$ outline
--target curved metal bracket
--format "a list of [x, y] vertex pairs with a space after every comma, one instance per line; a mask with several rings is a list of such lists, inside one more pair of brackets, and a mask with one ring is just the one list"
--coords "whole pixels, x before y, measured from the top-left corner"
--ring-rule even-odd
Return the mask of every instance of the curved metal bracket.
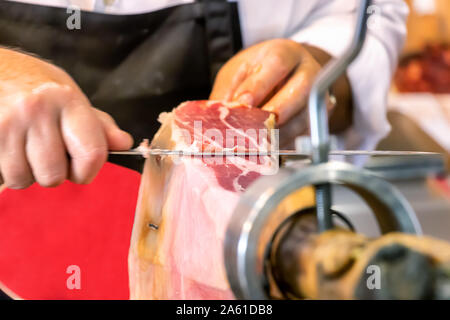
[[330, 87], [345, 71], [349, 65], [361, 51], [366, 37], [367, 29], [367, 21], [369, 17], [369, 12], [368, 8], [372, 1], [370, 0], [361, 0], [356, 28], [351, 44], [341, 57], [331, 60], [321, 71], [315, 80], [310, 92], [308, 103], [312, 152], [312, 158], [314, 163], [324, 162], [328, 161], [329, 145], [330, 141], [328, 125], [328, 118], [325, 100], [326, 95]]
[[[298, 170], [285, 168], [280, 170], [277, 175], [262, 177], [252, 185], [242, 197], [236, 208], [228, 226], [225, 241], [225, 259], [227, 274], [232, 289], [237, 298], [244, 299], [268, 299], [263, 287], [264, 279], [264, 257], [262, 253], [279, 225], [276, 215], [283, 214], [277, 210], [279, 204], [288, 196], [295, 191], [306, 186], [328, 183], [342, 184], [351, 188], [365, 199], [374, 211], [382, 232], [384, 233], [395, 231], [408, 233], [421, 234], [421, 229], [413, 210], [401, 193], [389, 183], [365, 170], [359, 169], [349, 164], [338, 162], [327, 162], [327, 163], [311, 166]], [[281, 220], [286, 218], [282, 215]]]
[[[322, 70], [317, 77], [311, 89], [308, 102], [309, 110], [310, 131], [312, 151], [312, 160], [314, 164], [327, 162], [330, 146], [330, 141], [327, 110], [325, 99], [327, 93], [330, 87], [345, 71], [348, 66], [355, 58], [361, 50], [365, 40], [367, 31], [367, 23], [369, 15], [369, 7], [372, 1], [370, 0], [361, 0], [356, 28], [351, 44], [342, 56], [329, 62]], [[323, 231], [333, 227], [330, 210], [331, 204], [331, 192], [329, 184], [315, 185], [317, 208], [317, 215], [319, 230]]]

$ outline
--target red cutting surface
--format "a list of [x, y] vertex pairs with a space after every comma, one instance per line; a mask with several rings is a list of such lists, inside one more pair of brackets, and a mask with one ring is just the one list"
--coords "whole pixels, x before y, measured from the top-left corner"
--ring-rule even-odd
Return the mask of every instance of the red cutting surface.
[[[46, 189], [35, 185], [25, 190], [5, 190], [0, 193], [0, 287], [24, 299], [129, 299], [127, 259], [140, 179], [140, 173], [112, 164], [107, 163], [92, 184], [82, 186], [67, 182], [56, 188]], [[73, 265], [78, 266], [81, 289], [69, 288], [66, 280], [73, 280], [75, 275], [67, 272], [68, 267]]]

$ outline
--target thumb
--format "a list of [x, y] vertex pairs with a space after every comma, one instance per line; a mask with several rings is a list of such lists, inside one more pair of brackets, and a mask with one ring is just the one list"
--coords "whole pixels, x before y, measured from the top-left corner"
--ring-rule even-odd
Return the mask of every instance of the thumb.
[[132, 136], [128, 133], [120, 129], [117, 125], [113, 118], [108, 114], [95, 108], [94, 109], [103, 126], [105, 135], [107, 142], [109, 150], [114, 150], [118, 151], [123, 150], [127, 150], [131, 148], [133, 144], [133, 140]]

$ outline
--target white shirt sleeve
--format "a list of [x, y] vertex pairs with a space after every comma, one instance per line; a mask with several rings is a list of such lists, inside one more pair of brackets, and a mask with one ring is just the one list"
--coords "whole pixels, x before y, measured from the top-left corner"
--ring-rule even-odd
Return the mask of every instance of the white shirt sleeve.
[[[387, 96], [392, 76], [396, 66], [398, 55], [402, 47], [406, 33], [406, 18], [408, 14], [408, 6], [401, 0], [375, 0], [373, 9], [375, 13], [368, 22], [369, 26], [367, 38], [361, 53], [350, 66], [347, 72], [352, 87], [354, 102], [353, 126], [338, 137], [339, 148], [369, 150], [375, 148], [380, 139], [384, 137], [391, 129], [386, 117]], [[302, 8], [294, 5], [290, 21], [292, 21], [286, 29], [287, 36], [296, 41], [309, 44], [321, 48], [336, 57], [341, 55], [349, 45], [354, 32], [356, 21], [358, 0], [319, 0], [310, 12], [307, 18], [296, 24], [295, 15]]]

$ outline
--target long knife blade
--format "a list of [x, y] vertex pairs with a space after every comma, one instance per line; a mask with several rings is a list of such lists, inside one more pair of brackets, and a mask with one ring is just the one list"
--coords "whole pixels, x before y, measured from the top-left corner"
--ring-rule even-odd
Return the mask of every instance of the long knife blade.
[[[308, 153], [297, 152], [296, 150], [289, 150], [263, 151], [232, 151], [210, 152], [195, 152], [180, 150], [156, 149], [149, 149], [145, 151], [134, 149], [124, 151], [110, 151], [109, 155], [140, 156], [178, 156], [201, 157], [235, 156], [268, 156], [272, 155], [279, 156], [298, 156], [307, 158], [311, 155]], [[407, 151], [382, 151], [378, 150], [374, 151], [356, 150], [334, 150], [329, 152], [330, 155], [347, 156], [434, 156], [443, 155], [435, 152]]]

